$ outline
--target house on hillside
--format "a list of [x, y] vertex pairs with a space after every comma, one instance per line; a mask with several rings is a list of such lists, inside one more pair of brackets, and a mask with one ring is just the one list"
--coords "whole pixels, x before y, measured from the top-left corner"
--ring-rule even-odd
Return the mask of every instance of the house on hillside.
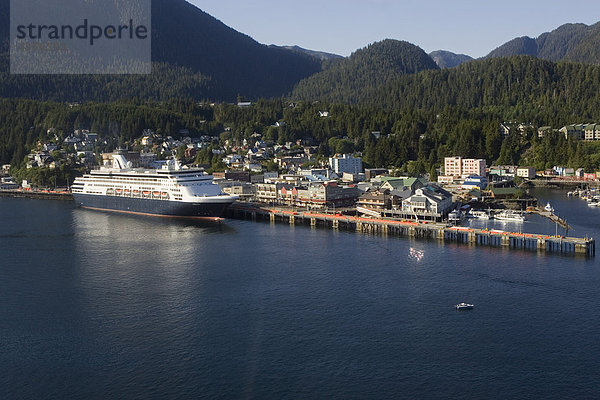
[[589, 141], [594, 140], [600, 140], [600, 124], [586, 124], [584, 128], [584, 139]]
[[559, 132], [563, 134], [567, 140], [570, 136], [571, 137], [576, 140], [580, 140], [584, 139], [585, 135], [584, 124], [572, 124], [570, 125], [566, 125], [559, 129]]
[[543, 126], [538, 128], [538, 137], [541, 138], [553, 132], [554, 131], [552, 127], [550, 126]]

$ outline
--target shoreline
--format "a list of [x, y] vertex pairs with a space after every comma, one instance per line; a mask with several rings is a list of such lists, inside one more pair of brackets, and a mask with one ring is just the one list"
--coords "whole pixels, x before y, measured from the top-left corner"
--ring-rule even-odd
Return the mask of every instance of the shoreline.
[[553, 179], [533, 179], [525, 181], [519, 186], [523, 188], [537, 188], [560, 189], [570, 189], [580, 187], [591, 187], [596, 188], [600, 187], [600, 181], [581, 180]]

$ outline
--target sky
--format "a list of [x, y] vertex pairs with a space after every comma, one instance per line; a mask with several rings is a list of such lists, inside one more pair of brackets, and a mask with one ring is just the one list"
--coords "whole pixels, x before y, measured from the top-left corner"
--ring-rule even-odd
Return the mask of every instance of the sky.
[[563, 24], [580, 22], [588, 25], [600, 21], [600, 1], [594, 0], [495, 0], [312, 0], [187, 0], [234, 29], [247, 35], [264, 44], [291, 45], [347, 56], [371, 43], [385, 39], [405, 40], [419, 46], [428, 52], [441, 49], [469, 55], [476, 58], [481, 57], [502, 44], [516, 37], [529, 36], [534, 38]]

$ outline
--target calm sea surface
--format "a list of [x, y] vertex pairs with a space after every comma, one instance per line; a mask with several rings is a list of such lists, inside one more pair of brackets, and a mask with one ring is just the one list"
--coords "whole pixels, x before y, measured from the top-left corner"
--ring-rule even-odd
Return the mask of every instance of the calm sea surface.
[[[600, 398], [600, 259], [508, 250], [358, 234], [310, 227], [228, 220], [218, 225], [125, 216], [78, 209], [65, 202], [0, 198], [0, 397], [8, 399], [102, 399], [111, 398], [144, 399], [198, 398], [219, 399], [334, 398], [338, 399], [513, 398], [551, 399]], [[569, 235], [600, 237], [600, 209], [588, 208], [582, 200], [566, 198], [565, 192], [537, 192], [543, 202], [549, 201], [574, 229]], [[506, 230], [555, 232], [555, 225], [534, 217], [522, 224], [491, 225]], [[477, 306], [472, 312], [456, 312], [452, 306], [464, 300]]]

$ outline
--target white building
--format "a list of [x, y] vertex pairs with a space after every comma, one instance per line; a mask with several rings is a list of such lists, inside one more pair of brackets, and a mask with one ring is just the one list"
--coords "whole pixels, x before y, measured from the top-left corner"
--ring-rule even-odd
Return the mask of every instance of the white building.
[[536, 169], [533, 167], [518, 167], [517, 170], [517, 176], [529, 179], [532, 179], [536, 177]]
[[445, 215], [452, 209], [453, 203], [451, 194], [437, 186], [432, 184], [416, 190], [414, 195], [407, 198], [402, 201], [402, 212], [424, 216], [428, 215], [439, 216]]
[[337, 174], [342, 175], [344, 172], [354, 174], [360, 174], [363, 170], [362, 163], [362, 159], [359, 157], [354, 157], [350, 154], [344, 154], [344, 155], [332, 157], [329, 158], [329, 164], [332, 170]]

